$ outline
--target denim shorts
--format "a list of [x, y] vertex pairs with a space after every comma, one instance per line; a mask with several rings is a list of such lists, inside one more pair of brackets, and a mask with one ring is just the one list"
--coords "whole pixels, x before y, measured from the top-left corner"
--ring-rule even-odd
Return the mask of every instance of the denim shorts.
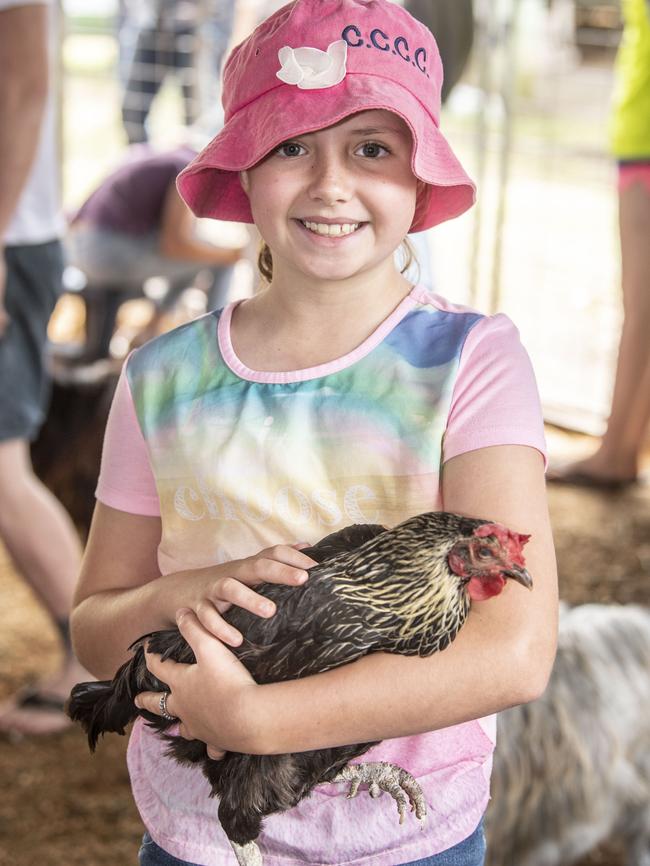
[[483, 866], [486, 852], [485, 836], [482, 821], [475, 831], [466, 839], [452, 848], [427, 858], [405, 864], [402, 866]]
[[[400, 865], [403, 866], [483, 866], [485, 854], [485, 840], [482, 822], [472, 835], [459, 844], [448, 850], [427, 858]], [[179, 859], [167, 853], [156, 844], [146, 832], [139, 853], [139, 866], [198, 866]]]
[[35, 439], [45, 418], [50, 396], [50, 378], [46, 366], [45, 354], [48, 321], [62, 289], [63, 260], [61, 243], [57, 240], [46, 243], [20, 246], [7, 246], [4, 251], [7, 272], [5, 306], [10, 319], [8, 327], [0, 340], [0, 441], [19, 439], [31, 441]]

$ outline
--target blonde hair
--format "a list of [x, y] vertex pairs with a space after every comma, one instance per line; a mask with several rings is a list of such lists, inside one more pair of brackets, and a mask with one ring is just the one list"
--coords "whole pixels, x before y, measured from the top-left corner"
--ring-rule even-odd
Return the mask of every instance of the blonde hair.
[[[257, 261], [258, 269], [262, 277], [267, 283], [271, 283], [273, 276], [273, 264], [271, 250], [264, 240], [262, 241], [260, 247]], [[400, 252], [404, 259], [404, 263], [399, 272], [403, 274], [415, 263], [419, 270], [419, 263], [413, 246], [408, 238], [404, 238], [399, 248]]]

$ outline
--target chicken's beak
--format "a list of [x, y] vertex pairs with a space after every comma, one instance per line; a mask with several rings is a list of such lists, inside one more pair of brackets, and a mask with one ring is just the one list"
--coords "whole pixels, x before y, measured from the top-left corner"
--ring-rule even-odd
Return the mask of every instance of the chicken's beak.
[[503, 575], [516, 581], [528, 589], [532, 589], [533, 585], [533, 581], [531, 576], [527, 569], [518, 566], [514, 566], [503, 571]]

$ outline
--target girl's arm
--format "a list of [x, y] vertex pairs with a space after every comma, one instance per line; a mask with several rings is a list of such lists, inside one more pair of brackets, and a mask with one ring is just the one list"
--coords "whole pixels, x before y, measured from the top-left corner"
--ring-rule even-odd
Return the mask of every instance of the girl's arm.
[[119, 666], [129, 657], [128, 646], [144, 634], [176, 625], [175, 614], [181, 606], [193, 610], [205, 628], [234, 647], [241, 642], [242, 636], [220, 616], [233, 603], [259, 615], [267, 617], [273, 614], [274, 607], [250, 587], [265, 581], [296, 585], [307, 579], [306, 569], [315, 562], [293, 547], [281, 545], [265, 550], [254, 556], [206, 568], [184, 571], [162, 576], [157, 563], [157, 550], [161, 534], [160, 518], [127, 513], [97, 502], [71, 614], [71, 631], [76, 654], [84, 666], [100, 679], [111, 679]]
[[[526, 562], [535, 582], [532, 593], [510, 583], [499, 597], [473, 605], [467, 622], [449, 648], [426, 659], [377, 653], [335, 670], [294, 681], [256, 686], [229, 651], [203, 633], [191, 616], [181, 629], [201, 642], [197, 666], [183, 666], [151, 657], [150, 668], [172, 686], [168, 709], [183, 720], [182, 733], [211, 744], [214, 755], [221, 749], [259, 753], [281, 753], [397, 737], [443, 728], [537, 698], [545, 688], [555, 655], [558, 603], [555, 558], [546, 501], [542, 456], [534, 449], [521, 446], [497, 446], [465, 453], [449, 460], [443, 471], [444, 510], [495, 520], [532, 537], [526, 548]], [[146, 693], [141, 704], [156, 713], [156, 696]]]

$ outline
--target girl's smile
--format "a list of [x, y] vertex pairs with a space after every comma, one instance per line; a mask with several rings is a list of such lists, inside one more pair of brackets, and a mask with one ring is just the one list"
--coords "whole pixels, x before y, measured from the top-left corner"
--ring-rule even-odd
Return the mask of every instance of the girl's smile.
[[304, 230], [313, 238], [314, 242], [322, 243], [333, 242], [334, 247], [338, 245], [342, 242], [349, 240], [363, 230], [367, 224], [366, 222], [342, 221], [328, 221], [322, 217], [315, 217], [306, 219], [298, 219], [293, 221], [296, 225]]
[[386, 110], [369, 110], [346, 118], [334, 126], [299, 136], [280, 145], [252, 169], [241, 173], [242, 186], [249, 196], [255, 222], [273, 257], [273, 283], [308, 279], [320, 281], [340, 281], [393, 268], [393, 254], [408, 232], [415, 212], [417, 181], [411, 170], [412, 137], [406, 123], [398, 116]]

